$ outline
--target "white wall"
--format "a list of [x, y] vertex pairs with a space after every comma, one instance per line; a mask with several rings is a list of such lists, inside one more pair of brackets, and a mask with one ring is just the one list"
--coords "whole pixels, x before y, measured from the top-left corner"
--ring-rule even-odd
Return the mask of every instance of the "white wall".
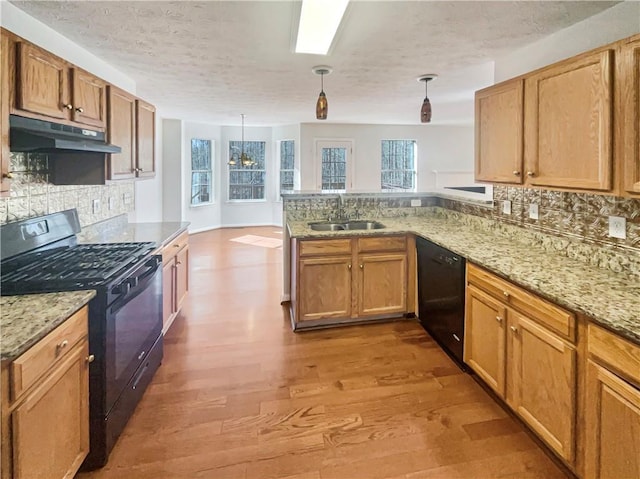
[[[285, 140], [293, 140], [295, 152], [294, 170], [294, 189], [300, 189], [300, 124], [273, 127], [272, 134], [274, 159], [271, 171], [274, 180], [279, 184], [279, 156], [278, 142]], [[278, 188], [275, 188], [272, 206], [272, 215], [273, 223], [277, 225], [282, 225], [282, 203]]]
[[163, 154], [162, 163], [162, 209], [164, 221], [183, 221], [183, 201], [184, 193], [182, 169], [183, 160], [183, 124], [182, 120], [174, 119], [162, 119], [162, 150]]
[[157, 110], [156, 115], [155, 159], [155, 167], [156, 173], [153, 178], [137, 180], [134, 184], [135, 190], [135, 211], [129, 214], [128, 222], [159, 222], [163, 220], [163, 157], [163, 123]]
[[495, 77], [496, 83], [528, 72], [555, 62], [635, 34], [640, 32], [640, 2], [636, 0], [628, 0], [613, 7], [562, 30], [500, 58], [495, 60]]
[[381, 167], [381, 140], [400, 139], [417, 140], [417, 191], [430, 191], [435, 185], [433, 170], [456, 171], [472, 171], [474, 166], [474, 126], [412, 125], [378, 125], [305, 123], [301, 125], [300, 166], [301, 181], [300, 190], [311, 191], [318, 190], [318, 167], [315, 157], [315, 148], [316, 140], [329, 139], [344, 139], [353, 140], [353, 170], [355, 173], [350, 190], [372, 192], [380, 190]]

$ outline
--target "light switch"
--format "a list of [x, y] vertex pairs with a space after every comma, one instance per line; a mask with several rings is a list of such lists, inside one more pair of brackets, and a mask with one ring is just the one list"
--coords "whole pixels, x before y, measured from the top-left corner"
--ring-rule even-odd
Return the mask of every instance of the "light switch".
[[608, 217], [609, 223], [609, 237], [617, 238], [622, 239], [626, 239], [626, 217], [610, 216]]
[[100, 211], [100, 203], [101, 203], [99, 199], [94, 199], [92, 202], [92, 208], [93, 214], [98, 214]]
[[531, 203], [529, 206], [529, 218], [531, 219], [538, 220], [539, 218], [539, 207], [537, 203]]
[[421, 205], [421, 200], [419, 199], [412, 199], [411, 202], [411, 206], [414, 207], [420, 207]]
[[504, 200], [502, 206], [502, 210], [503, 214], [507, 215], [511, 215], [512, 213], [512, 202], [509, 200]]

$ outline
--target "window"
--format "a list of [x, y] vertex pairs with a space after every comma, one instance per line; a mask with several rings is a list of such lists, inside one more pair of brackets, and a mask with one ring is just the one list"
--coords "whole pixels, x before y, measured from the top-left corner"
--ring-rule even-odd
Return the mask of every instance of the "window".
[[415, 190], [416, 168], [416, 154], [417, 146], [415, 140], [382, 140], [381, 171], [381, 186], [382, 190]]
[[191, 139], [191, 205], [198, 205], [212, 202], [212, 144], [211, 140], [195, 139]]
[[321, 187], [322, 191], [329, 190], [346, 190], [346, 148], [322, 148], [322, 163], [321, 167], [322, 181]]
[[294, 148], [295, 144], [293, 140], [280, 141], [280, 192], [287, 191], [292, 191], [294, 188], [294, 164], [295, 152]]
[[[258, 141], [244, 141], [244, 153], [255, 163], [250, 165], [245, 166], [238, 160], [235, 165], [229, 165], [229, 200], [265, 200], [265, 160], [266, 142]], [[230, 141], [229, 146], [229, 157], [235, 157], [239, 159], [243, 144], [243, 141]]]

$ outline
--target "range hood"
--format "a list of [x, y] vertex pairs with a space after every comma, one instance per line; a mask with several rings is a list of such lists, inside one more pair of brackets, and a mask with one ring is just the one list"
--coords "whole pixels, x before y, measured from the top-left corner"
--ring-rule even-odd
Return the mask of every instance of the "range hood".
[[77, 152], [110, 153], [121, 153], [121, 148], [106, 142], [104, 132], [80, 128], [73, 126], [22, 117], [15, 115], [10, 115], [10, 151], [17, 152], [52, 153]]

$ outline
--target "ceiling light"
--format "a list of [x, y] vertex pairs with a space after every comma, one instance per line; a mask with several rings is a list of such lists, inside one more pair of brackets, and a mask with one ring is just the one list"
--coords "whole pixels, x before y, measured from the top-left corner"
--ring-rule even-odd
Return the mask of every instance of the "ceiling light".
[[244, 131], [244, 121], [245, 115], [241, 114], [242, 123], [241, 138], [242, 136], [240, 153], [239, 154], [236, 147], [231, 147], [234, 151], [231, 156], [227, 164], [231, 166], [239, 165], [243, 167], [252, 166], [256, 164], [256, 163], [249, 155], [245, 153], [244, 146], [245, 148]]
[[326, 55], [331, 45], [347, 6], [349, 0], [303, 0], [301, 11], [295, 52], [313, 54]]
[[328, 111], [328, 101], [326, 97], [325, 93], [323, 89], [323, 78], [325, 74], [329, 75], [332, 71], [331, 67], [325, 66], [317, 66], [312, 69], [315, 74], [321, 75], [321, 91], [318, 98], [316, 105], [316, 118], [319, 120], [323, 120], [327, 119]]
[[421, 111], [420, 115], [421, 123], [430, 123], [432, 116], [432, 109], [430, 101], [428, 97], [428, 82], [437, 78], [437, 74], [426, 74], [418, 77], [418, 81], [425, 81], [425, 97], [422, 104]]

